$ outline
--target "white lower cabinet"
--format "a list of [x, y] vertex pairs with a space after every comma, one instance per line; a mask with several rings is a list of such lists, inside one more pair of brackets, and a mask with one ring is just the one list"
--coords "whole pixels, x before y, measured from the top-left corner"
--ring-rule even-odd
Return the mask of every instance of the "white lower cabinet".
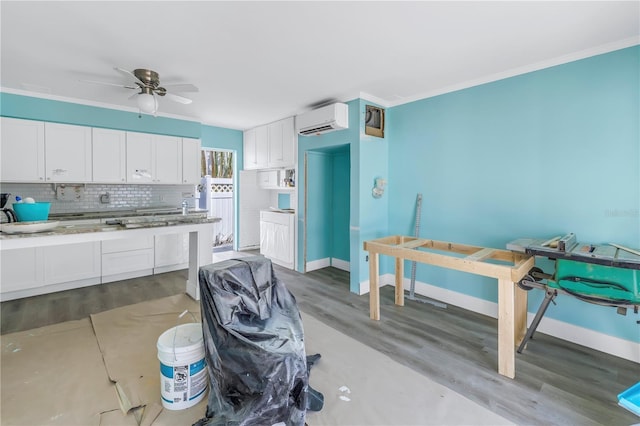
[[[187, 268], [189, 263], [190, 241], [189, 233], [148, 236], [42, 247], [7, 250], [0, 251], [0, 301], [9, 300], [76, 288]], [[211, 261], [213, 226], [209, 232], [199, 232], [197, 248], [201, 265], [208, 265]]]
[[154, 260], [154, 240], [153, 236], [102, 241], [102, 282], [105, 283], [153, 274]]
[[177, 234], [160, 235], [155, 237], [155, 250], [154, 273], [159, 273], [186, 268], [188, 266], [189, 254], [189, 233]]
[[22, 249], [8, 250], [0, 252], [1, 258], [1, 271], [0, 275], [1, 281], [2, 300], [10, 300], [5, 298], [4, 295], [11, 292], [35, 288], [44, 286], [43, 248], [26, 248]]
[[6, 250], [0, 251], [1, 272], [0, 300], [4, 301], [90, 285], [99, 284], [101, 272], [100, 242], [87, 242], [59, 246]]
[[290, 269], [294, 269], [295, 232], [294, 223], [295, 215], [293, 214], [264, 211], [260, 211], [260, 253], [271, 260], [274, 263]]
[[44, 262], [45, 284], [46, 285], [77, 281], [85, 279], [99, 278], [101, 274], [100, 242], [87, 242], [85, 243], [68, 244], [58, 247], [44, 247]]

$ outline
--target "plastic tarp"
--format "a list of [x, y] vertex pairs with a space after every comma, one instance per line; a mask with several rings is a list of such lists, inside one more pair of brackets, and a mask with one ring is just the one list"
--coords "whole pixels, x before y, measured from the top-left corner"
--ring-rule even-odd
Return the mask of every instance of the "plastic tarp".
[[206, 417], [200, 420], [196, 425], [271, 425], [282, 423], [289, 425], [303, 425], [306, 412], [309, 374], [305, 354], [302, 320], [294, 297], [276, 276], [270, 260], [261, 256], [256, 256], [219, 262], [200, 268], [199, 277], [205, 353], [210, 381]]

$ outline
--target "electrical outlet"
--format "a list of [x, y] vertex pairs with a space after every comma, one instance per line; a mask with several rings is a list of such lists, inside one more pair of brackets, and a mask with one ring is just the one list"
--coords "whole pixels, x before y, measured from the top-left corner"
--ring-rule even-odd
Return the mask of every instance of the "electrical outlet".
[[369, 257], [367, 254], [365, 260], [367, 262], [369, 261]]

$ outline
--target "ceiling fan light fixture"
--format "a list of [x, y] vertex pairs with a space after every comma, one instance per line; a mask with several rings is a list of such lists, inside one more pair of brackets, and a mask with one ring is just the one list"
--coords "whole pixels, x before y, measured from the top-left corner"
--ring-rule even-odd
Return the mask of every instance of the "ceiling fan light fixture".
[[154, 96], [148, 93], [140, 93], [137, 98], [137, 104], [140, 111], [148, 114], [152, 114], [156, 113], [157, 109], [157, 104], [156, 100]]

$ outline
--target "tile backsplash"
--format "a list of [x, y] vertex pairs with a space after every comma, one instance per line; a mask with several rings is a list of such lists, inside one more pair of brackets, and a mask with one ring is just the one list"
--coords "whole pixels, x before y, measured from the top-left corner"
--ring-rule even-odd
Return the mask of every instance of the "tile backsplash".
[[[13, 194], [9, 199], [7, 207], [15, 201], [15, 195], [23, 198], [30, 197], [39, 202], [52, 202], [50, 213], [58, 213], [121, 210], [160, 207], [179, 207], [184, 199], [189, 199], [192, 204], [196, 189], [194, 185], [136, 185], [116, 184], [112, 185], [104, 184], [34, 184], [4, 183], [0, 186], [0, 192]], [[108, 203], [101, 203], [101, 195], [103, 200], [110, 199]], [[108, 193], [108, 197], [103, 196]]]

